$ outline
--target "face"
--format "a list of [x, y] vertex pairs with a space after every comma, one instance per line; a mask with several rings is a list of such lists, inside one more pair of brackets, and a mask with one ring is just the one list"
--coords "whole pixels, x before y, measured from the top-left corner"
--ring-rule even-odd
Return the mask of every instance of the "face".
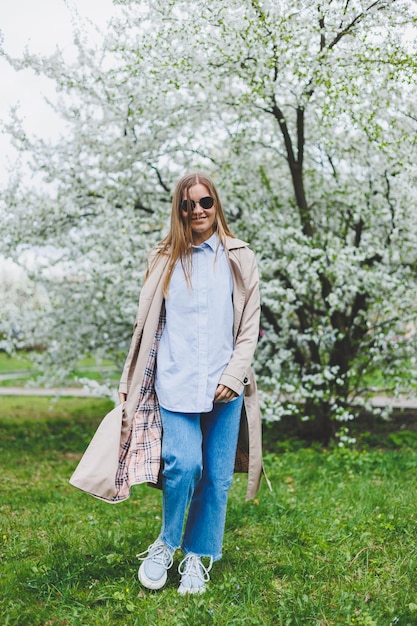
[[[210, 196], [210, 192], [205, 185], [198, 183], [189, 188], [188, 192], [189, 196], [189, 199], [195, 201], [195, 207], [191, 211], [191, 226], [193, 242], [194, 245], [199, 245], [208, 239], [213, 234], [216, 214], [215, 205], [209, 209], [203, 209], [198, 202], [205, 197]], [[187, 218], [187, 212], [181, 209], [183, 218], [185, 221]], [[184, 194], [183, 199], [187, 199], [186, 194]]]

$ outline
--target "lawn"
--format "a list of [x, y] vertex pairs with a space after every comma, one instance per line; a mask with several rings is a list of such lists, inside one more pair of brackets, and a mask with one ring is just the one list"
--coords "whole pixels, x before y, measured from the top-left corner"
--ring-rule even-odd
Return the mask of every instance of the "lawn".
[[[30, 359], [28, 353], [22, 352], [12, 356], [0, 351], [0, 387], [7, 387], [24, 386], [28, 383], [36, 380], [40, 373], [34, 364]], [[117, 368], [111, 361], [107, 360], [99, 362], [92, 357], [86, 357], [79, 361], [76, 368], [72, 372], [65, 383], [72, 387], [80, 386], [79, 379], [86, 379], [95, 380], [102, 383], [110, 380], [117, 382], [120, 376], [120, 368]]]
[[134, 488], [129, 501], [115, 505], [105, 504], [71, 487], [67, 482], [98, 421], [110, 405], [106, 400], [86, 399], [7, 398], [0, 398], [1, 528], [0, 625], [39, 626], [145, 626], [149, 625], [178, 626], [303, 625], [411, 626], [417, 624], [417, 547], [416, 476], [417, 450], [416, 440], [380, 441], [373, 447], [351, 449], [290, 446], [280, 453], [266, 452], [265, 465], [274, 488], [271, 494], [264, 484], [256, 501], [244, 503], [246, 477], [236, 476], [230, 495], [223, 559], [213, 567], [209, 588], [203, 596], [182, 597], [177, 593], [178, 575], [174, 567], [170, 572], [166, 588], [159, 592], [144, 591], [137, 582], [138, 554], [155, 539], [160, 523], [160, 492], [143, 485]]

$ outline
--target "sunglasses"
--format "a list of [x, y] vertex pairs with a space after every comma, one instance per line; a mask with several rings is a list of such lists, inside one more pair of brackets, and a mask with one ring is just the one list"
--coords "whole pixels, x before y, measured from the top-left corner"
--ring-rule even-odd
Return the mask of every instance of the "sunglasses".
[[201, 197], [199, 201], [195, 201], [190, 199], [186, 199], [182, 201], [181, 206], [182, 211], [187, 212], [189, 207], [193, 211], [198, 203], [203, 210], [207, 210], [212, 208], [214, 204], [214, 200], [211, 196]]

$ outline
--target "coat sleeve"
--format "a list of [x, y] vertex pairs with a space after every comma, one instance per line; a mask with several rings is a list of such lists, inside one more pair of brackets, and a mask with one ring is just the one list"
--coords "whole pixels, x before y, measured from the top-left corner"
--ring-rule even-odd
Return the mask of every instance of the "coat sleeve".
[[245, 262], [240, 264], [241, 268], [244, 294], [243, 309], [241, 315], [232, 356], [220, 379], [219, 383], [231, 388], [236, 393], [240, 395], [245, 385], [249, 385], [250, 381], [250, 368], [259, 337], [260, 309], [259, 276], [255, 256], [249, 249], [245, 248], [245, 253], [248, 257]]
[[[129, 383], [129, 375], [136, 360], [140, 344], [143, 327], [138, 323], [140, 318], [141, 304], [142, 291], [141, 291], [135, 320], [133, 330], [133, 334], [127, 356], [124, 365], [117, 392], [126, 394], [128, 393]], [[146, 273], [144, 279], [144, 283], [147, 279], [155, 257], [155, 252], [153, 249], [148, 258]]]
[[129, 385], [129, 374], [133, 362], [136, 358], [138, 350], [140, 343], [140, 333], [138, 327], [137, 322], [135, 322], [133, 335], [127, 356], [125, 362], [122, 373], [118, 388], [119, 393], [127, 394]]

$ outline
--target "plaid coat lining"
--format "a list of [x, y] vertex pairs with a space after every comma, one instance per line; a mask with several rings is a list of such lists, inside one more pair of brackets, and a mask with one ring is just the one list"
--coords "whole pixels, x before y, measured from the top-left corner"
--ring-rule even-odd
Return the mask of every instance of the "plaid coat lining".
[[117, 502], [129, 498], [131, 486], [145, 482], [157, 483], [161, 460], [162, 425], [159, 403], [154, 388], [156, 357], [159, 343], [166, 320], [165, 311], [162, 309], [152, 347], [150, 351], [140, 391], [138, 402], [131, 429], [125, 442], [121, 441], [118, 470], [115, 479], [116, 493], [111, 501]]

